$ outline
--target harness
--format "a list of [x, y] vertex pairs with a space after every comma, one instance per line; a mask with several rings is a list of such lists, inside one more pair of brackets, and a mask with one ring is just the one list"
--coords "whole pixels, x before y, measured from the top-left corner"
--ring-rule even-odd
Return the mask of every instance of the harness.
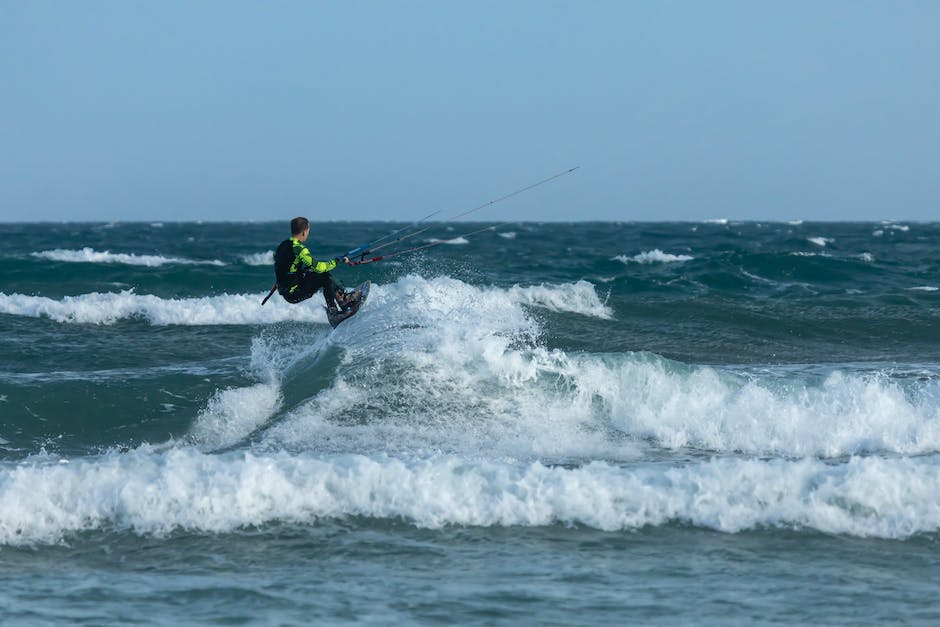
[[279, 245], [275, 253], [275, 269], [277, 289], [280, 294], [285, 297], [295, 291], [304, 274], [298, 271], [300, 264], [300, 257], [304, 249], [303, 245], [292, 239], [286, 239]]

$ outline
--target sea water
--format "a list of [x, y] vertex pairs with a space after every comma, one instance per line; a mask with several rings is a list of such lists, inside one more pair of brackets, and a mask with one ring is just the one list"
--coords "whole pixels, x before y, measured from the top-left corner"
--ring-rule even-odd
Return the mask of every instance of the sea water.
[[[507, 224], [467, 237], [479, 224], [441, 224], [398, 247], [441, 242], [421, 252], [333, 272], [347, 287], [371, 279], [370, 299], [360, 313], [331, 331], [319, 295], [299, 305], [262, 300], [273, 280], [272, 251], [285, 236], [285, 224], [0, 224], [0, 622], [139, 623], [222, 622], [226, 623], [713, 624], [906, 622], [936, 624], [940, 611], [940, 223], [712, 223]], [[327, 259], [404, 225], [381, 223], [314, 223], [309, 242], [313, 254]]]

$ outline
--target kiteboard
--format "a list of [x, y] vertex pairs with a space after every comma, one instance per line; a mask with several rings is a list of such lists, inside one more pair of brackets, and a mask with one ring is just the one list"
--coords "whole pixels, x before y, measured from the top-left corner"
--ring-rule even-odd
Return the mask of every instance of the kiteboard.
[[327, 308], [327, 317], [330, 324], [335, 329], [340, 323], [356, 314], [363, 304], [368, 296], [371, 285], [371, 281], [367, 280], [350, 292], [347, 292], [347, 296], [353, 297], [348, 302], [348, 306], [346, 310], [342, 311], [332, 308]]

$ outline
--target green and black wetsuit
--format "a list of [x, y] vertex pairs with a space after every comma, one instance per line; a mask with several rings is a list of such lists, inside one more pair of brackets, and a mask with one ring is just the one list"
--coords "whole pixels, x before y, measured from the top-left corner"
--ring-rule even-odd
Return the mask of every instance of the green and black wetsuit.
[[280, 244], [275, 253], [275, 269], [278, 291], [284, 299], [291, 303], [297, 303], [309, 298], [322, 288], [327, 307], [336, 307], [335, 294], [343, 292], [343, 288], [333, 280], [329, 272], [337, 266], [337, 260], [323, 261], [316, 261], [303, 243], [292, 237]]

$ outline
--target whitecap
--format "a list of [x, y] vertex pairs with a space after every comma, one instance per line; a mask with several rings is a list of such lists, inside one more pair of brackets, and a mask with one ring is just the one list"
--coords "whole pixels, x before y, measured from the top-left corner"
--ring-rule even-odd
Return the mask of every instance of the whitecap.
[[151, 267], [161, 266], [167, 264], [204, 265], [222, 266], [226, 264], [219, 260], [197, 260], [157, 255], [143, 255], [123, 253], [112, 253], [108, 251], [96, 251], [88, 246], [79, 250], [58, 249], [31, 253], [33, 257], [48, 259], [54, 261], [72, 263], [93, 263], [120, 264]]
[[606, 319], [612, 319], [613, 311], [599, 297], [593, 284], [586, 281], [581, 280], [575, 283], [566, 284], [529, 286], [525, 287], [516, 285], [508, 290], [508, 295], [511, 300], [518, 303], [542, 307], [559, 312], [565, 312]]
[[430, 243], [437, 244], [462, 245], [469, 244], [469, 241], [465, 238], [461, 236], [457, 236], [459, 237], [444, 240], [438, 239], [434, 239], [426, 240]]
[[360, 455], [326, 456], [247, 452], [211, 456], [184, 447], [157, 454], [144, 449], [58, 463], [38, 461], [0, 466], [0, 545], [26, 546], [62, 542], [76, 533], [95, 529], [126, 530], [143, 536], [162, 537], [179, 530], [189, 533], [223, 533], [279, 522], [313, 525], [322, 519], [355, 517], [404, 522], [417, 527], [435, 529], [451, 525], [483, 527], [578, 525], [605, 531], [631, 530], [680, 523], [732, 534], [759, 528], [806, 528], [829, 534], [898, 539], [940, 531], [940, 466], [932, 459], [853, 458], [836, 466], [815, 460], [720, 459], [674, 467], [657, 464], [624, 466], [597, 461], [574, 467], [441, 456], [418, 461]]
[[322, 307], [289, 305], [278, 298], [272, 298], [264, 308], [259, 305], [265, 294], [226, 294], [197, 298], [163, 298], [153, 295], [137, 294], [130, 290], [118, 292], [90, 293], [56, 299], [39, 296], [0, 293], [0, 314], [47, 318], [63, 323], [113, 324], [121, 320], [144, 319], [157, 326], [170, 325], [203, 325], [270, 324], [284, 321], [327, 322]]
[[619, 255], [612, 259], [626, 263], [638, 263], [642, 264], [669, 263], [683, 262], [695, 259], [691, 255], [665, 253], [659, 249], [655, 249], [650, 251], [646, 251], [633, 256]]
[[266, 251], [257, 253], [242, 255], [240, 258], [244, 264], [252, 266], [272, 266], [274, 262], [274, 251]]

